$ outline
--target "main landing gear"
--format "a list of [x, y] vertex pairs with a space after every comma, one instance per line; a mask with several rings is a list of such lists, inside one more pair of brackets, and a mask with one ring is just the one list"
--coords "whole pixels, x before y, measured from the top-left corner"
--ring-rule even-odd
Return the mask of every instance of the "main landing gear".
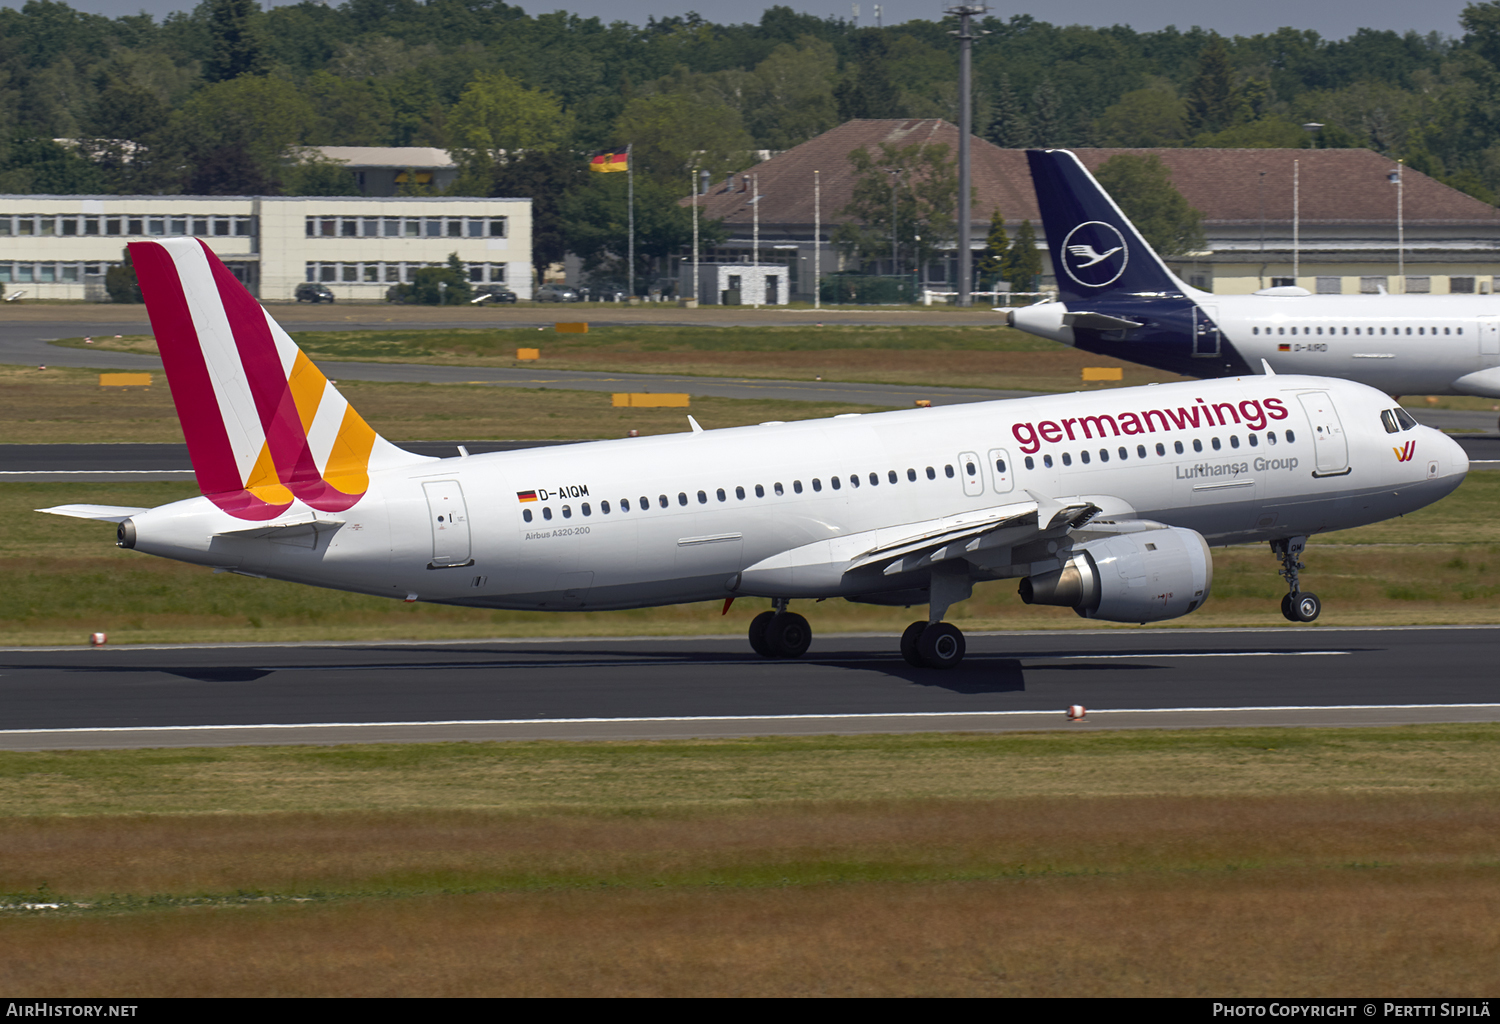
[[1299, 591], [1299, 571], [1306, 567], [1300, 560], [1307, 540], [1305, 535], [1269, 541], [1273, 553], [1282, 564], [1279, 574], [1287, 580], [1289, 593], [1282, 598], [1281, 610], [1284, 617], [1293, 622], [1311, 622], [1318, 618], [1322, 604], [1316, 595]]
[[761, 613], [752, 620], [748, 633], [750, 643], [755, 652], [767, 658], [778, 659], [795, 659], [805, 653], [810, 645], [812, 633], [809, 623], [803, 616], [787, 611], [788, 598], [773, 599], [774, 610]]
[[947, 622], [916, 621], [907, 627], [901, 638], [900, 647], [903, 658], [914, 667], [951, 668], [961, 663], [966, 651], [966, 644], [963, 634], [958, 628]]

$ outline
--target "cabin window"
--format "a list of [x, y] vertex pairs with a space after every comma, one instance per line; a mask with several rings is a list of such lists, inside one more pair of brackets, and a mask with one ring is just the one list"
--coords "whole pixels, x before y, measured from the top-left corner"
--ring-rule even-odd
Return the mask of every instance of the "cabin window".
[[897, 472], [893, 470], [889, 470], [887, 475], [889, 483], [894, 484], [898, 482], [898, 476]]
[[833, 490], [840, 490], [842, 485], [840, 479], [837, 475], [830, 478], [830, 484]]
[[[1157, 443], [1155, 446], [1156, 455], [1161, 456], [1165, 456], [1166, 452], [1165, 447], [1162, 443]], [[1145, 451], [1141, 452], [1142, 457], [1145, 457]]]
[[1025, 456], [1025, 467], [1029, 470], [1033, 470], [1035, 467], [1034, 459], [1030, 456]]
[[[1421, 327], [1418, 327], [1417, 332], [1420, 337], [1424, 335], [1425, 328]], [[1407, 333], [1410, 333], [1409, 328]]]
[[1277, 442], [1276, 436], [1273, 430], [1267, 433], [1266, 438], [1268, 444], [1274, 446]]
[[1053, 468], [1053, 460], [1051, 454], [1043, 455], [1044, 468]]
[[868, 474], [870, 486], [878, 486], [880, 482], [878, 474], [874, 472]]
[[1221, 450], [1222, 446], [1219, 437], [1212, 437], [1211, 442], [1212, 448], [1216, 451]]
[[1182, 441], [1174, 442], [1174, 449], [1176, 454], [1184, 454], [1184, 447]]
[[567, 505], [561, 506], [561, 512], [564, 519], [570, 519], [572, 514], [571, 506]]
[[1004, 459], [996, 459], [996, 469], [998, 473], [1003, 474], [1006, 472], [1006, 464]]
[[818, 478], [814, 478], [811, 482], [813, 491], [816, 492], [821, 492], [822, 488], [821, 480]]
[[909, 467], [907, 471], [907, 477], [909, 482], [915, 482], [917, 479], [917, 475], [915, 469]]
[[658, 500], [659, 508], [665, 509], [669, 507], [669, 498], [664, 494], [660, 494]]
[[1458, 335], [1463, 335], [1463, 327], [1459, 327], [1454, 331]]
[[610, 503], [606, 500], [602, 500], [600, 504], [601, 506], [601, 512], [606, 515], [610, 513]]
[[1081, 462], [1086, 465], [1090, 463], [1091, 459], [1090, 454], [1087, 450], [1083, 450], [1080, 454]]
[[1202, 452], [1203, 448], [1201, 439], [1194, 439], [1192, 443], [1193, 449], [1196, 452]]
[[936, 477], [934, 467], [928, 466], [925, 470], [926, 475], [929, 480], [935, 480]]
[[706, 492], [700, 489], [697, 493], [697, 499], [700, 504], [707, 504], [708, 500]]
[[851, 474], [849, 480], [850, 486], [857, 489], [860, 485], [860, 480], [857, 474]]
[[1291, 429], [1285, 431], [1285, 438], [1288, 443], [1295, 443], [1295, 434]]
[[[1118, 457], [1122, 460], [1128, 459], [1128, 449], [1122, 446], [1118, 450]], [[1142, 455], [1144, 455], [1144, 450], [1142, 450]]]
[[1237, 435], [1230, 435], [1229, 441], [1231, 448], [1238, 449], [1240, 446], [1240, 442]]
[[1285, 335], [1285, 327], [1278, 327], [1277, 330], [1278, 335]]
[[1446, 337], [1451, 334], [1451, 328], [1444, 327], [1443, 332]]
[[725, 502], [727, 499], [726, 491], [722, 488], [718, 488], [716, 491], [716, 497], [719, 502]]
[[793, 489], [794, 493], [801, 494], [803, 491], [803, 486], [801, 480], [794, 480], [793, 485]]
[[590, 503], [585, 502], [581, 504], [580, 508], [583, 515], [586, 517], [591, 515], [591, 510]]
[[1295, 326], [1290, 329], [1291, 335], [1295, 336], [1298, 334], [1298, 330]]
[[1100, 461], [1107, 463], [1109, 460], [1109, 453], [1107, 449], [1099, 449], [1099, 455]]
[[738, 500], [744, 500], [747, 495], [743, 486], [737, 486], [735, 489], [735, 495]]
[[776, 482], [774, 485], [774, 492], [777, 496], [781, 496], [785, 493], [781, 482]]
[[1250, 434], [1247, 439], [1250, 447], [1258, 447], [1258, 437], [1254, 434]]
[[1061, 457], [1062, 464], [1065, 466], [1071, 466], [1072, 461], [1070, 453], [1063, 453]]
[[552, 518], [552, 512], [550, 507], [543, 507], [542, 512], [544, 520], [550, 521]]
[[1252, 327], [1252, 335], [1259, 335], [1259, 327]]
[[528, 523], [533, 522], [533, 515], [531, 509], [523, 509], [523, 520]]
[[686, 506], [688, 503], [688, 499], [685, 492], [679, 492], [678, 501], [680, 506]]
[[757, 498], [763, 498], [765, 495], [765, 491], [763, 485], [757, 484], [754, 489]]
[[945, 474], [947, 478], [952, 479], [955, 475], [953, 467], [950, 463], [949, 465], [945, 465]]

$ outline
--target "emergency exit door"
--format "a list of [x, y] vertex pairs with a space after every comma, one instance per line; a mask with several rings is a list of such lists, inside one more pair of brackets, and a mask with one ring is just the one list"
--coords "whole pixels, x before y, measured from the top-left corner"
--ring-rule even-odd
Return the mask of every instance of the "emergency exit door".
[[472, 564], [470, 527], [461, 486], [457, 480], [423, 482], [428, 505], [433, 545], [432, 561], [428, 564], [430, 569], [466, 566]]

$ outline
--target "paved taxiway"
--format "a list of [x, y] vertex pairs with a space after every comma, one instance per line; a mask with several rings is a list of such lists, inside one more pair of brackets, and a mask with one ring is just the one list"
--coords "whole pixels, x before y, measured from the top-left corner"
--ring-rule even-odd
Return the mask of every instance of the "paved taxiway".
[[[1500, 689], [1495, 683], [1500, 627], [1361, 629], [1290, 627], [1260, 630], [1153, 630], [975, 634], [966, 661], [954, 671], [912, 669], [894, 655], [895, 637], [819, 636], [804, 659], [771, 664], [753, 655], [738, 637], [423, 642], [377, 644], [0, 649], [0, 749], [22, 749], [546, 738], [577, 739], [923, 731], [1265, 725], [1359, 725], [1500, 720]], [[1064, 708], [1075, 703], [1091, 709], [1087, 723], [1067, 724]]]

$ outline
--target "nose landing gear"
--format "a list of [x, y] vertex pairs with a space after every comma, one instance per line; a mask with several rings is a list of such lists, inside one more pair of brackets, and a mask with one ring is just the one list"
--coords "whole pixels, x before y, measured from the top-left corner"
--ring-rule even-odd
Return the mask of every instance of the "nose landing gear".
[[1289, 593], [1283, 597], [1281, 604], [1282, 615], [1289, 621], [1307, 623], [1317, 619], [1321, 610], [1321, 602], [1316, 595], [1299, 591], [1299, 572], [1306, 566], [1299, 560], [1307, 541], [1305, 535], [1269, 541], [1271, 550], [1282, 565], [1279, 573], [1288, 583]]

